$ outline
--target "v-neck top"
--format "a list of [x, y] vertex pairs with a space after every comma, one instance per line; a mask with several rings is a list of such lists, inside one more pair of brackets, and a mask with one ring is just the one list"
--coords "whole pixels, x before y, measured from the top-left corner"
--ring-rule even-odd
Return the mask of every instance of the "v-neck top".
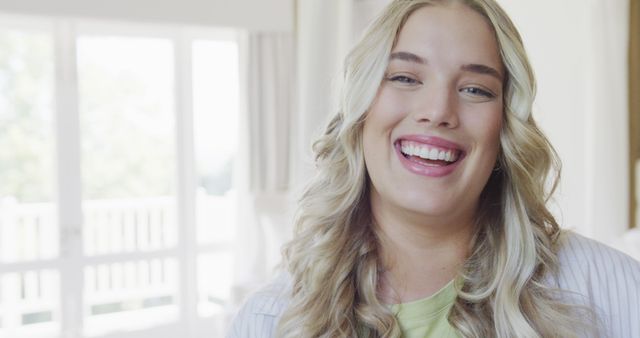
[[399, 304], [391, 305], [391, 311], [395, 314], [402, 332], [402, 338], [425, 338], [429, 337], [448, 338], [458, 338], [460, 337], [449, 323], [447, 318], [456, 298], [456, 292], [453, 280], [434, 294], [428, 297], [414, 301]]

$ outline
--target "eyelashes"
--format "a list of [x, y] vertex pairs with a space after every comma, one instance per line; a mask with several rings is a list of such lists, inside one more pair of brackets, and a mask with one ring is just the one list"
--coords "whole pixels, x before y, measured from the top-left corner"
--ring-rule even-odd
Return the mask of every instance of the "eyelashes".
[[[412, 76], [403, 74], [385, 76], [385, 80], [392, 83], [402, 87], [407, 87], [412, 88], [423, 84], [423, 82]], [[488, 99], [494, 99], [497, 95], [491, 91], [483, 88], [479, 86], [465, 86], [457, 90], [461, 93], [468, 95], [475, 98]]]
[[460, 88], [460, 92], [471, 94], [471, 95], [483, 97], [491, 99], [496, 97], [496, 95], [488, 91], [478, 87], [466, 87], [461, 89]]
[[409, 85], [417, 84], [421, 84], [423, 83], [409, 76], [403, 75], [394, 75], [396, 76], [387, 77], [387, 81], [394, 82]]

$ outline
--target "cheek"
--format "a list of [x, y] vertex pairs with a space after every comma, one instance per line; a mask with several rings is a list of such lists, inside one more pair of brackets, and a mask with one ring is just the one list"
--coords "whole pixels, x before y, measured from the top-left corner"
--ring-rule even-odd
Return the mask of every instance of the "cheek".
[[377, 99], [369, 110], [365, 124], [365, 129], [369, 129], [371, 133], [386, 134], [393, 129], [396, 125], [402, 121], [406, 114], [402, 113], [406, 111], [402, 104], [391, 95], [385, 95], [384, 91], [381, 91]]
[[488, 143], [489, 142], [494, 149], [495, 147], [496, 153], [500, 146], [500, 136], [502, 128], [502, 115], [498, 113], [495, 118], [486, 125]]
[[478, 145], [488, 149], [499, 148], [500, 139], [500, 135], [502, 127], [502, 112], [490, 110], [491, 111], [477, 112], [474, 114], [470, 114], [466, 125], [469, 126], [469, 132], [473, 134], [475, 140]]
[[379, 122], [377, 118], [374, 110], [370, 110], [367, 114], [367, 116], [364, 122], [362, 133], [362, 144], [364, 156], [365, 164], [369, 167], [374, 164], [377, 152], [374, 150], [380, 147], [378, 144], [380, 138], [379, 135], [378, 127]]
[[385, 95], [385, 91], [381, 90], [368, 112], [363, 126], [362, 137], [362, 143], [365, 162], [368, 171], [373, 181], [376, 181], [376, 174], [380, 174], [382, 169], [389, 163], [389, 157], [393, 152], [392, 135], [393, 131], [403, 119], [402, 108], [395, 104], [392, 95]]
[[502, 131], [503, 123], [503, 115], [502, 111], [500, 111], [495, 118], [494, 124], [493, 122], [492, 125], [492, 134], [494, 138], [495, 143], [498, 148], [500, 147], [500, 136]]

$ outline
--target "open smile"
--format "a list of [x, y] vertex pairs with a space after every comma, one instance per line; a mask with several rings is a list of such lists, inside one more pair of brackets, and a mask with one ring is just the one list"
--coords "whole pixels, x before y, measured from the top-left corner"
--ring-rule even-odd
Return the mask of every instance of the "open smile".
[[455, 143], [434, 137], [427, 137], [420, 135], [413, 135], [400, 138], [394, 143], [396, 151], [403, 166], [412, 173], [423, 176], [436, 177], [441, 177], [451, 174], [463, 160], [465, 156], [465, 151]]

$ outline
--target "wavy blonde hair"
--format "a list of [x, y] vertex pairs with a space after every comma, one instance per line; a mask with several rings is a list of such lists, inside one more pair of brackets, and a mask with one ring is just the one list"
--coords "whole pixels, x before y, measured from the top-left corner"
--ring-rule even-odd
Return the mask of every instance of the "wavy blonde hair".
[[536, 125], [531, 113], [535, 92], [535, 80], [519, 34], [510, 19], [494, 0], [394, 0], [367, 30], [364, 36], [347, 57], [339, 111], [331, 121], [322, 137], [314, 143], [317, 173], [301, 197], [296, 217], [294, 239], [284, 247], [284, 264], [293, 278], [290, 302], [278, 325], [278, 337], [401, 337], [401, 332], [394, 316], [378, 297], [378, 278], [381, 268], [379, 241], [373, 229], [369, 200], [369, 184], [362, 146], [362, 131], [367, 112], [375, 97], [387, 66], [389, 56], [400, 30], [410, 15], [418, 8], [460, 2], [484, 17], [493, 27], [507, 75], [504, 87], [504, 113], [500, 140], [499, 171], [494, 171], [481, 195], [471, 253], [459, 274], [458, 296], [447, 319], [462, 337], [575, 337], [581, 333], [576, 308], [564, 303], [559, 291], [546, 286], [544, 280], [558, 269], [557, 248], [561, 229], [545, 205], [556, 186], [560, 171], [560, 164], [551, 145]]

